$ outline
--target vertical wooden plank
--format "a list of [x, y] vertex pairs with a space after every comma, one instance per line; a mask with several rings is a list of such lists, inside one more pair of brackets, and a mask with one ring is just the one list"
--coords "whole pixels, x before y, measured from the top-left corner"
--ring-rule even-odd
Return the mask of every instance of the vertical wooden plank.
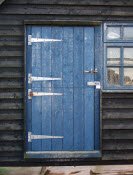
[[[43, 97], [32, 97], [32, 134], [40, 135], [42, 134], [41, 130], [42, 131], [41, 125], [42, 113], [41, 108], [42, 108], [41, 104], [42, 106], [41, 98]], [[41, 59], [41, 43], [35, 42], [37, 43], [32, 43], [32, 75], [35, 76], [41, 76], [41, 68], [42, 70], [41, 64], [42, 66]], [[32, 140], [32, 150], [35, 151], [40, 151], [41, 149], [41, 140]], [[41, 38], [41, 27], [37, 27], [33, 26], [32, 29], [32, 37], [37, 38], [37, 37]], [[41, 90], [41, 82], [32, 82], [32, 90], [35, 91], [40, 92]]]
[[84, 42], [83, 31], [83, 27], [74, 27], [74, 52], [74, 66], [73, 70], [74, 76], [74, 113], [74, 150], [83, 150], [84, 148], [84, 110], [83, 105], [84, 107], [83, 90], [83, 75], [84, 77], [83, 70], [84, 57], [83, 48]]
[[[52, 96], [52, 135], [57, 136], [63, 136], [63, 128], [62, 126], [63, 120], [62, 101], [62, 96]], [[52, 77], [57, 77], [62, 78], [62, 41], [57, 41], [52, 43], [52, 53], [51, 51], [52, 57]], [[63, 34], [62, 27], [52, 27], [52, 38], [55, 39], [62, 40]], [[62, 139], [58, 138], [60, 139], [52, 139], [52, 150], [56, 151], [61, 150], [62, 150]], [[61, 86], [62, 88], [62, 81], [58, 80], [59, 81], [52, 81], [52, 91], [54, 92], [61, 93], [62, 91]]]
[[[94, 150], [94, 87], [87, 87], [87, 81], [94, 81], [94, 74], [85, 74], [85, 150]], [[84, 70], [89, 70], [94, 69], [94, 28], [92, 27], [85, 27], [84, 30]]]
[[31, 89], [31, 84], [28, 84], [28, 74], [31, 73], [32, 70], [31, 65], [32, 60], [31, 53], [31, 47], [32, 46], [28, 45], [28, 35], [31, 35], [31, 28], [29, 25], [26, 29], [26, 151], [30, 151], [31, 149], [31, 144], [32, 143], [28, 142], [28, 132], [31, 132], [32, 129], [31, 126], [32, 128], [31, 124], [32, 118], [31, 103], [32, 105], [31, 100], [28, 99], [28, 89]]
[[63, 113], [64, 121], [63, 126], [64, 126], [63, 130], [64, 134], [63, 145], [63, 150], [73, 150], [73, 27], [64, 27], [63, 47], [63, 94], [64, 92], [63, 99]]
[[63, 46], [63, 87], [72, 87], [73, 89], [73, 27], [63, 27], [64, 31]]
[[74, 27], [74, 40], [73, 38], [74, 46], [74, 50], [73, 48], [74, 56], [74, 61], [73, 65], [74, 63], [73, 69], [74, 83], [74, 87], [79, 88], [79, 87], [83, 87], [84, 85], [84, 72], [83, 70], [84, 66], [83, 68], [84, 64], [83, 66], [84, 62], [84, 49], [83, 51], [84, 47], [83, 49], [84, 45], [84, 27]]
[[[102, 37], [101, 34], [101, 27], [99, 26], [97, 27], [95, 27], [95, 68], [99, 69], [98, 70], [98, 72], [95, 76], [95, 81], [100, 81], [101, 79], [102, 61], [101, 63], [102, 57], [102, 53], [101, 38]], [[97, 89], [95, 91], [95, 100], [94, 98], [95, 102], [95, 128], [94, 127], [95, 133], [95, 150], [99, 150], [100, 148], [100, 91], [101, 90]]]
[[[63, 28], [61, 27], [52, 27], [52, 38], [55, 39], [60, 40], [52, 43], [52, 77], [57, 78], [62, 78], [62, 57], [63, 47], [62, 49], [63, 45]], [[52, 87], [55, 88], [55, 89], [59, 87], [60, 89], [62, 86], [62, 80], [58, 80], [56, 81], [52, 81]]]
[[[50, 96], [43, 96], [42, 99], [42, 135], [52, 135], [51, 126], [51, 119], [52, 101], [52, 97]], [[51, 42], [45, 42], [43, 43], [42, 44], [42, 51], [41, 49], [42, 56], [41, 54], [42, 60], [42, 76], [45, 77], [51, 77]], [[47, 26], [43, 27], [42, 28], [42, 38], [50, 39], [52, 37], [51, 34], [51, 27], [45, 27]], [[46, 139], [42, 140], [42, 151], [46, 151], [51, 150], [51, 139]], [[51, 92], [51, 81], [43, 81], [42, 84], [42, 92]]]

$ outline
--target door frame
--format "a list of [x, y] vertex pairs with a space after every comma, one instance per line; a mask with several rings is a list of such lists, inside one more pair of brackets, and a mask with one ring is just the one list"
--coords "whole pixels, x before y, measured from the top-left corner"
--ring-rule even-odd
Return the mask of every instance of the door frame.
[[[100, 75], [99, 80], [102, 85], [102, 52], [102, 23], [101, 21], [73, 20], [25, 20], [24, 23], [24, 75], [25, 73], [24, 79], [25, 77], [24, 84], [24, 158], [37, 158], [35, 159], [42, 158], [47, 158], [54, 159], [59, 158], [57, 159], [76, 158], [90, 158], [96, 159], [101, 157], [102, 155], [102, 121], [101, 98], [101, 92], [102, 86], [99, 91], [99, 116], [96, 124], [96, 117], [94, 125], [96, 126], [97, 123], [99, 123], [99, 128], [95, 127], [94, 128], [94, 133], [95, 137], [93, 141], [98, 142], [98, 147], [99, 148], [95, 147], [95, 150], [91, 151], [57, 151], [53, 151], [53, 153], [49, 151], [39, 151], [35, 152], [29, 151], [27, 151], [28, 141], [27, 133], [29, 128], [28, 129], [27, 121], [28, 117], [27, 116], [27, 89], [26, 91], [27, 85], [27, 45], [27, 27], [30, 26], [78, 26], [82, 26], [95, 27], [95, 30], [97, 35], [94, 39], [98, 47], [100, 45], [99, 49], [97, 50], [95, 46], [94, 50], [95, 60], [95, 65], [100, 71]], [[98, 94], [98, 93], [96, 93], [94, 98], [94, 102]], [[96, 109], [97, 105], [95, 102], [95, 107]], [[95, 111], [95, 115], [94, 117], [97, 115]], [[94, 81], [98, 81], [97, 79]]]

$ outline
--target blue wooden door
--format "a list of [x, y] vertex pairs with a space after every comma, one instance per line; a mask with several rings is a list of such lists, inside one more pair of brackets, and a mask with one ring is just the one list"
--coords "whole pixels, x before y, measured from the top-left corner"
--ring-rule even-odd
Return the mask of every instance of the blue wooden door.
[[97, 96], [95, 86], [87, 85], [87, 82], [95, 82], [95, 72], [91, 71], [95, 69], [95, 28], [82, 26], [81, 27], [67, 26], [63, 27], [57, 26], [29, 26], [27, 29], [27, 56], [26, 60], [27, 92], [26, 94], [27, 98], [27, 111], [27, 151], [34, 153], [40, 152], [41, 153], [62, 151], [63, 152], [81, 152], [97, 150], [97, 142], [95, 138], [95, 125], [96, 117], [98, 122], [98, 116], [94, 115], [98, 113], [99, 108], [95, 108], [95, 101], [99, 101], [99, 96]]

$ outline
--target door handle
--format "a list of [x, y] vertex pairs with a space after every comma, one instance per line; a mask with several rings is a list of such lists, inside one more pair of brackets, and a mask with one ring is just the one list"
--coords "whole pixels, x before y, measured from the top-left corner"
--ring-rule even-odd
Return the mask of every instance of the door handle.
[[97, 67], [96, 69], [92, 70], [94, 69], [89, 70], [85, 70], [84, 73], [89, 73], [93, 74], [98, 73]]

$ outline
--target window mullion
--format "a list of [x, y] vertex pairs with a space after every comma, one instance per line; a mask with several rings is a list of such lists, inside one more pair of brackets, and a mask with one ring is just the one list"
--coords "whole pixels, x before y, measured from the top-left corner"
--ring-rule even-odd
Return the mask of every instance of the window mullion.
[[123, 46], [121, 47], [120, 60], [120, 85], [123, 86], [124, 82], [124, 64], [123, 51]]

